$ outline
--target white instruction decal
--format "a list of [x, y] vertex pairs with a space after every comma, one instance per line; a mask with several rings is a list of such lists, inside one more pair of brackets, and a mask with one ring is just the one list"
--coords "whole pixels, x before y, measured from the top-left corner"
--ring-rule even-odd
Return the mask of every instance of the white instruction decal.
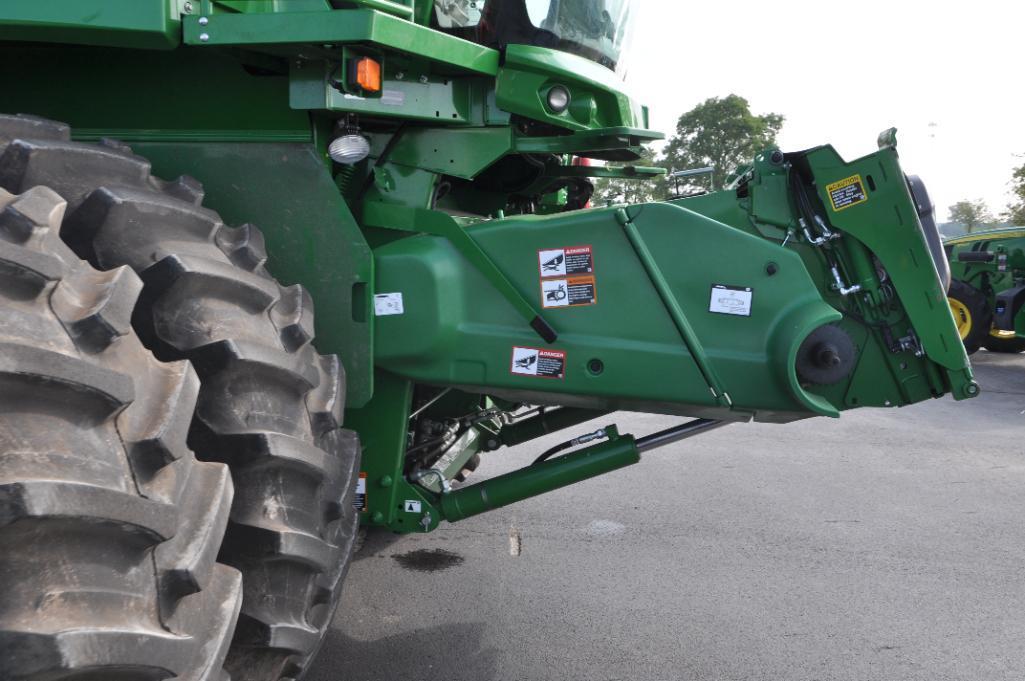
[[421, 502], [417, 500], [406, 500], [404, 503], [404, 508], [405, 512], [410, 513], [421, 513]]
[[721, 285], [712, 285], [709, 308], [709, 312], [740, 316], [751, 316], [753, 293], [753, 289], [749, 287], [740, 287]]
[[401, 292], [395, 293], [375, 294], [374, 299], [376, 316], [382, 316], [399, 315], [404, 314], [403, 297]]
[[563, 379], [565, 375], [566, 355], [564, 351], [522, 347], [513, 347], [511, 373], [518, 375], [531, 376], [545, 378]]
[[539, 250], [538, 254], [541, 277], [564, 277], [568, 275], [585, 275], [594, 273], [594, 264], [591, 246], [578, 246], [555, 249]]

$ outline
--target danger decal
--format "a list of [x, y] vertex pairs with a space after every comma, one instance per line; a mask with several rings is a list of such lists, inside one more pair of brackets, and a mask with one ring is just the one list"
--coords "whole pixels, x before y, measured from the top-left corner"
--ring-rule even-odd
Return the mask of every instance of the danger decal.
[[572, 275], [586, 275], [594, 273], [594, 260], [591, 246], [578, 246], [554, 249], [539, 250], [538, 255], [541, 278], [558, 277], [564, 277]]
[[516, 375], [555, 379], [561, 379], [565, 378], [566, 355], [564, 351], [515, 346], [512, 353], [511, 372]]
[[826, 190], [835, 213], [867, 201], [868, 199], [860, 174], [827, 185]]

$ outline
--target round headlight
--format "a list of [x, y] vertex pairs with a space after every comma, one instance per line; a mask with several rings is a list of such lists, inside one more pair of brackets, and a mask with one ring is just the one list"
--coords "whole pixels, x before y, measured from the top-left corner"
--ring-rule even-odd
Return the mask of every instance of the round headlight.
[[370, 152], [370, 144], [366, 138], [358, 134], [345, 134], [332, 141], [328, 148], [328, 154], [337, 163], [348, 165], [356, 164], [366, 158]]
[[547, 100], [548, 108], [554, 113], [559, 114], [565, 111], [569, 106], [571, 99], [570, 93], [566, 87], [559, 85], [555, 85], [548, 91]]

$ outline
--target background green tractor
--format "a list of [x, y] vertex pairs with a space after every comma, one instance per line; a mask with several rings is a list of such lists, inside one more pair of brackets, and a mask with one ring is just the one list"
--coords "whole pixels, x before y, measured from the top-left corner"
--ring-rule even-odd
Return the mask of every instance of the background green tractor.
[[[949, 274], [923, 184], [901, 169], [893, 130], [865, 157], [846, 162], [830, 145], [797, 152], [765, 148], [722, 191], [669, 202], [586, 208], [594, 177], [649, 179], [662, 171], [631, 165], [660, 134], [649, 129], [647, 109], [625, 93], [618, 69], [633, 17], [628, 0], [7, 0], [0, 5], [0, 129], [0, 586], [0, 677], [7, 679], [283, 679], [303, 676], [333, 616], [359, 525], [419, 533], [638, 462], [643, 452], [738, 421], [785, 423], [860, 407], [897, 407], [949, 395], [960, 401], [979, 393], [946, 300]], [[624, 409], [684, 416], [676, 427], [638, 439], [614, 425], [569, 437], [523, 470], [460, 485], [487, 454]]]
[[975, 353], [981, 346], [993, 352], [1018, 353], [1025, 351], [1025, 234], [1023, 228], [1006, 228], [973, 233], [945, 240], [944, 247], [949, 259], [953, 278], [948, 295], [952, 312], [968, 353]]

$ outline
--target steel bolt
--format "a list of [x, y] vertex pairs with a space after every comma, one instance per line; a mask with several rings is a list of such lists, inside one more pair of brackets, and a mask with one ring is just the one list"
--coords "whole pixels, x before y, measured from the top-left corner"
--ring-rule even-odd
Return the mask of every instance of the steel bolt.
[[190, 2], [185, 2], [183, 6], [183, 11], [186, 13], [191, 13], [193, 9], [192, 3]]
[[423, 84], [428, 84], [429, 80], [428, 76], [424, 75], [423, 75], [419, 77], [419, 82]]
[[202, 33], [199, 37], [200, 41], [203, 42], [207, 42], [210, 38], [209, 34], [205, 33]]
[[405, 76], [404, 72], [400, 71], [395, 73], [394, 78], [397, 80], [403, 80]]
[[208, 17], [203, 16], [198, 19], [198, 23], [203, 26], [206, 26], [209, 22], [209, 21]]

